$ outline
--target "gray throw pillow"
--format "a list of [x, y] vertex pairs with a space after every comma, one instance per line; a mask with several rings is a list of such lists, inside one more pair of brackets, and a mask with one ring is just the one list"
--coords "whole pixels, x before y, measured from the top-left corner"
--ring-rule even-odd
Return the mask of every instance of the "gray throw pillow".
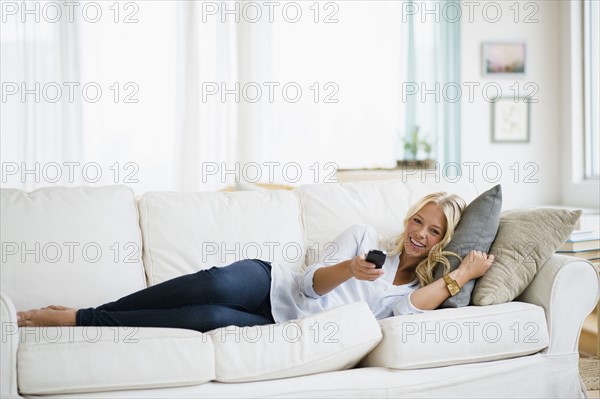
[[566, 209], [539, 208], [535, 209], [516, 209], [508, 211], [502, 213], [498, 233], [490, 252], [495, 255], [495, 261], [485, 275], [478, 279], [473, 292], [473, 305], [489, 305], [510, 302], [523, 292], [531, 282], [541, 267], [554, 253], [570, 235], [581, 215], [581, 210], [572, 211]]
[[[489, 252], [498, 230], [502, 203], [502, 196], [501, 185], [496, 185], [476, 198], [466, 207], [456, 228], [452, 239], [445, 249], [455, 253], [463, 259], [472, 250]], [[469, 305], [475, 281], [471, 280], [463, 286], [459, 293], [443, 302], [439, 308], [455, 308]], [[451, 267], [449, 272], [457, 269], [462, 261], [454, 256], [448, 256]], [[443, 275], [443, 264], [438, 264], [434, 270], [434, 280], [440, 279]]]

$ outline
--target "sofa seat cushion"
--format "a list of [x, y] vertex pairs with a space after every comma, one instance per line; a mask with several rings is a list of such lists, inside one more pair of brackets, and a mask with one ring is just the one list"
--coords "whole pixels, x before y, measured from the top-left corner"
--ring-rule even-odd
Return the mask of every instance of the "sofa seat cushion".
[[240, 382], [276, 379], [346, 369], [354, 366], [381, 340], [381, 331], [377, 322], [367, 304], [363, 302], [355, 302], [312, 315], [306, 318], [289, 321], [285, 323], [248, 327], [229, 326], [208, 332], [212, 339], [215, 350], [216, 380], [223, 382]]
[[382, 341], [362, 362], [362, 366], [380, 366], [398, 369], [416, 369], [503, 359], [517, 357], [535, 353], [547, 347], [549, 342], [547, 325], [543, 308], [527, 303], [511, 302], [503, 304], [479, 307], [471, 306], [454, 309], [444, 309], [418, 314], [393, 317], [379, 321], [383, 335]]
[[17, 353], [18, 382], [20, 395], [31, 395], [60, 394], [193, 385], [204, 383], [214, 379], [214, 353], [211, 339], [204, 334], [191, 330], [163, 328], [110, 327], [20, 327], [21, 342]]

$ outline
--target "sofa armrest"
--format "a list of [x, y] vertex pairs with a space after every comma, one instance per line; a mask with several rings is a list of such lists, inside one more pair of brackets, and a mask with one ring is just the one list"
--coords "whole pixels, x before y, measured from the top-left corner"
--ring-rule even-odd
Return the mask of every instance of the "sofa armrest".
[[600, 287], [597, 270], [590, 262], [569, 256], [554, 254], [540, 269], [532, 282], [527, 288], [516, 300], [535, 304], [543, 307], [545, 311], [550, 341], [547, 353], [557, 355], [578, 352], [578, 341], [583, 322], [587, 315], [593, 310], [597, 303]]
[[7, 398], [19, 397], [17, 386], [17, 351], [19, 343], [19, 333], [17, 323], [17, 317], [14, 305], [7, 295], [0, 293], [0, 316], [2, 332], [1, 334], [2, 338], [0, 356], [0, 373], [1, 377], [0, 382], [0, 397]]

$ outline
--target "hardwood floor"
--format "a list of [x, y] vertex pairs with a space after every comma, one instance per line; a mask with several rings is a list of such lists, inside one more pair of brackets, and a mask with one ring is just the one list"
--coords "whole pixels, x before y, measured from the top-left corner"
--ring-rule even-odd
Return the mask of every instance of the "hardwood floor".
[[[598, 358], [600, 354], [599, 350], [600, 348], [600, 344], [598, 336], [598, 310], [599, 306], [585, 319], [579, 341], [579, 347], [580, 357], [594, 357]], [[600, 399], [600, 390], [595, 389], [587, 391], [589, 398], [594, 399]], [[582, 371], [582, 378], [586, 377]]]
[[582, 330], [579, 341], [579, 351], [580, 353], [588, 356], [592, 355], [599, 356], [600, 342], [598, 332], [598, 308], [600, 307], [600, 303], [596, 308], [585, 320], [583, 324]]

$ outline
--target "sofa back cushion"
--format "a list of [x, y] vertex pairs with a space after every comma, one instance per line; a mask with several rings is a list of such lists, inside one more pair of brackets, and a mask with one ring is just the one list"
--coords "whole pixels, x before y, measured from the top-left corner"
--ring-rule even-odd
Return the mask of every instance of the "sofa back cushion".
[[305, 185], [298, 187], [295, 192], [299, 199], [303, 210], [303, 219], [308, 247], [306, 263], [308, 265], [334, 255], [335, 248], [330, 244], [342, 231], [355, 224], [368, 224], [385, 237], [395, 236], [402, 231], [404, 218], [411, 205], [427, 194], [439, 191], [459, 194], [468, 203], [478, 195], [474, 184], [462, 181], [454, 182], [441, 180], [435, 183], [417, 181], [388, 180], [354, 183]]
[[123, 186], [106, 186], [102, 187], [55, 187], [39, 189], [29, 193], [16, 189], [2, 189], [0, 228], [2, 240], [1, 289], [14, 303], [17, 310], [22, 310], [56, 304], [74, 307], [89, 307], [101, 304], [146, 287], [141, 259], [141, 236], [133, 191]]
[[276, 261], [294, 268], [301, 268], [304, 262], [305, 249], [299, 204], [295, 196], [289, 191], [246, 191], [242, 192], [205, 192], [195, 193], [153, 192], [144, 194], [138, 201], [144, 244], [143, 256], [149, 285], [153, 285], [181, 275], [216, 266], [224, 266], [244, 258], [257, 258], [268, 261]]

